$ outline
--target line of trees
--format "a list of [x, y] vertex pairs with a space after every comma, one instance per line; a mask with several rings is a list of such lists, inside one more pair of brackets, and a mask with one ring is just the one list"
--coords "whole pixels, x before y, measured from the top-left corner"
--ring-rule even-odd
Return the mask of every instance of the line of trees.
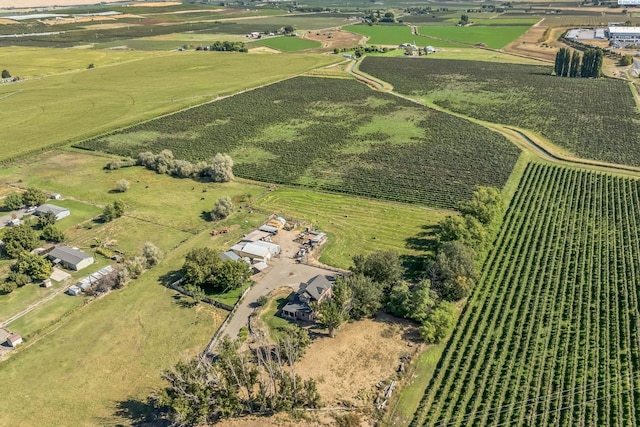
[[213, 157], [211, 162], [202, 161], [195, 163], [190, 162], [186, 160], [180, 160], [175, 158], [171, 150], [166, 149], [157, 154], [148, 151], [139, 153], [137, 160], [114, 160], [106, 164], [105, 169], [112, 170], [137, 165], [142, 166], [161, 174], [166, 174], [180, 178], [197, 178], [206, 179], [216, 182], [227, 182], [234, 179], [233, 168], [234, 163], [231, 157], [225, 154], [218, 153]]
[[4, 204], [5, 210], [16, 210], [26, 206], [37, 206], [45, 203], [47, 199], [47, 195], [41, 190], [34, 188], [28, 188], [24, 193], [12, 193], [6, 196], [4, 200]]
[[556, 55], [554, 69], [555, 75], [561, 77], [600, 77], [602, 73], [602, 68], [604, 56], [602, 49], [596, 48], [588, 48], [581, 57], [579, 51], [572, 51], [568, 48], [561, 48]]
[[199, 288], [204, 291], [218, 292], [219, 293], [238, 288], [244, 285], [249, 281], [251, 274], [251, 269], [245, 261], [222, 260], [219, 253], [213, 249], [206, 247], [192, 249], [187, 255], [181, 271], [185, 280], [185, 289], [189, 291]]
[[217, 358], [213, 362], [203, 356], [176, 364], [174, 368], [161, 374], [167, 385], [152, 398], [159, 415], [168, 419], [176, 425], [197, 425], [214, 423], [223, 418], [231, 418], [251, 414], [271, 414], [282, 411], [288, 411], [298, 408], [315, 408], [320, 406], [320, 398], [315, 380], [311, 379], [304, 380], [296, 373], [295, 363], [304, 353], [310, 342], [305, 330], [303, 333], [291, 333], [283, 335], [274, 345], [261, 345], [253, 352], [240, 350], [240, 341], [231, 341], [228, 336], [222, 340]]

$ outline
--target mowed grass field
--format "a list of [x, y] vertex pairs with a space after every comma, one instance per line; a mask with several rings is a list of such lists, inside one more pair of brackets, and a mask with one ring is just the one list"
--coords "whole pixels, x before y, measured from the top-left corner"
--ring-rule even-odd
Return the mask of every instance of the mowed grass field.
[[390, 250], [409, 257], [424, 257], [431, 249], [434, 242], [435, 225], [447, 215], [451, 215], [451, 211], [431, 209], [344, 196], [293, 189], [278, 189], [267, 194], [254, 203], [254, 206], [269, 212], [275, 212], [288, 218], [309, 222], [312, 226], [328, 234], [328, 242], [323, 249], [320, 261], [326, 264], [342, 268], [349, 268], [353, 265], [351, 259], [353, 255]]
[[[98, 207], [102, 207], [117, 200], [121, 200], [126, 204], [126, 216], [152, 224], [143, 227], [148, 229], [153, 225], [157, 226], [152, 233], [164, 233], [185, 232], [192, 233], [209, 226], [202, 214], [213, 209], [216, 200], [225, 195], [237, 199], [241, 197], [254, 197], [265, 189], [261, 186], [235, 181], [223, 184], [200, 182], [189, 179], [177, 179], [138, 167], [125, 168], [110, 172], [102, 169], [111, 158], [86, 153], [59, 150], [40, 155], [7, 168], [0, 169], [0, 181], [18, 184], [25, 187], [32, 186], [51, 192], [57, 192], [68, 198], [72, 197]], [[112, 193], [119, 179], [129, 180], [131, 187], [126, 193]], [[139, 233], [142, 239], [145, 233], [129, 232], [124, 229], [117, 233], [115, 232], [109, 236], [116, 239], [120, 233], [127, 240]], [[89, 237], [80, 237], [84, 232], [74, 230], [70, 235], [85, 243]], [[109, 229], [118, 226], [116, 221]], [[108, 232], [102, 237], [109, 237]]]
[[401, 25], [395, 26], [368, 26], [360, 25], [351, 25], [343, 27], [344, 30], [370, 37], [367, 41], [367, 45], [392, 45], [397, 46], [404, 43], [414, 43], [419, 46], [423, 47], [427, 45], [444, 48], [451, 47], [461, 47], [460, 44], [439, 40], [423, 35], [418, 35], [412, 34], [410, 27]]
[[291, 52], [322, 47], [321, 43], [316, 41], [303, 39], [298, 37], [290, 37], [284, 36], [282, 37], [268, 38], [249, 45], [250, 48], [254, 45], [259, 45], [264, 46], [286, 52]]
[[421, 35], [434, 37], [452, 41], [474, 44], [482, 43], [491, 48], [500, 49], [504, 47], [524, 34], [531, 26], [447, 26], [423, 26], [418, 28]]
[[[80, 140], [110, 130], [213, 99], [220, 95], [225, 95], [295, 75], [338, 60], [334, 57], [310, 55], [289, 55], [285, 58], [275, 55], [255, 55], [202, 52], [173, 52], [112, 65], [0, 86], [0, 128], [4, 132], [0, 145], [0, 161], [50, 146]], [[58, 51], [35, 50], [34, 56], [56, 56]], [[21, 75], [20, 66], [9, 71], [14, 75]]]

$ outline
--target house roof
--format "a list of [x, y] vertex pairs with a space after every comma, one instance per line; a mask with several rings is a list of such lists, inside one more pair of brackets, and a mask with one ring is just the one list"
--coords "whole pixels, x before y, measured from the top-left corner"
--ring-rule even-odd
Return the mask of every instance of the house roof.
[[252, 265], [252, 267], [256, 270], [260, 272], [268, 268], [269, 267], [267, 263], [263, 262], [259, 262]]
[[295, 313], [296, 312], [306, 312], [310, 313], [312, 311], [306, 303], [300, 302], [297, 298], [293, 301], [286, 304], [282, 309], [282, 311], [286, 311]]
[[302, 295], [306, 293], [312, 301], [318, 301], [323, 293], [328, 289], [332, 287], [334, 283], [331, 276], [321, 275], [317, 275], [311, 279], [305, 284], [303, 284], [298, 292], [298, 295]]
[[241, 251], [245, 253], [250, 255], [254, 255], [260, 257], [267, 257], [271, 255], [271, 252], [269, 248], [256, 244], [258, 242], [253, 242], [245, 244]]
[[65, 246], [58, 246], [51, 251], [48, 255], [50, 259], [59, 259], [64, 262], [71, 264], [77, 264], [86, 259], [92, 258], [91, 256], [79, 250]]
[[22, 340], [22, 339], [21, 335], [17, 334], [12, 334], [7, 337], [7, 341], [14, 342], [19, 341], [17, 340]]
[[273, 255], [280, 253], [280, 246], [276, 244], [268, 242], [262, 241], [256, 241], [258, 242], [253, 242], [252, 245], [263, 247], [268, 249], [271, 253]]
[[235, 253], [231, 251], [226, 251], [220, 255], [220, 258], [224, 260], [241, 261], [241, 258]]
[[270, 233], [275, 233], [279, 230], [278, 229], [277, 227], [270, 226], [266, 224], [263, 224], [259, 229], [260, 231]]
[[66, 208], [65, 208], [51, 204], [43, 204], [36, 209], [34, 213], [36, 215], [40, 215], [44, 214], [48, 212], [52, 212], [55, 216], [63, 212], [70, 211]]
[[254, 230], [246, 235], [246, 236], [242, 238], [242, 241], [247, 242], [255, 242], [260, 240], [271, 235], [269, 232], [258, 230]]

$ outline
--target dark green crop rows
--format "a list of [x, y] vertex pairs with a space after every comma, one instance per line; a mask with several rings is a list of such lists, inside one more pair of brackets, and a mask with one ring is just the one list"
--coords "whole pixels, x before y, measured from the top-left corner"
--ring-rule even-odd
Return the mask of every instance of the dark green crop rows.
[[464, 311], [441, 359], [413, 421], [412, 426], [635, 426], [640, 424], [640, 305], [640, 237], [640, 181], [597, 173], [550, 166], [529, 165], [509, 209], [503, 227], [475, 292]]
[[398, 58], [381, 58], [367, 57], [360, 67], [363, 71], [391, 83], [398, 92], [414, 95], [426, 96], [442, 107], [483, 120], [516, 126], [538, 132], [555, 144], [568, 150], [581, 157], [611, 162], [640, 166], [640, 116], [627, 82], [611, 79], [573, 79], [551, 76], [552, 67], [453, 60], [417, 60]]
[[468, 199], [477, 185], [503, 187], [520, 152], [502, 136], [465, 120], [430, 109], [391, 95], [374, 91], [354, 80], [299, 77], [138, 125], [109, 136], [84, 142], [81, 147], [135, 157], [141, 151], [171, 149], [178, 158], [194, 161], [209, 159], [217, 152], [229, 153], [236, 163], [234, 170], [237, 176], [270, 183], [296, 185], [362, 196], [451, 208], [459, 201]]

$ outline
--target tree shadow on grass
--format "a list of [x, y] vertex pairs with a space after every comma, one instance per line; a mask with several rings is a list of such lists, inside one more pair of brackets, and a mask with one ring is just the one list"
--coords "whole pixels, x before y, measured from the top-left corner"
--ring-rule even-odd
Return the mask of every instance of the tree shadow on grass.
[[405, 278], [414, 281], [423, 279], [430, 264], [430, 260], [437, 250], [438, 242], [437, 236], [440, 229], [438, 225], [424, 225], [421, 232], [414, 236], [408, 237], [405, 241], [405, 247], [423, 253], [416, 255], [401, 255], [400, 258], [405, 269]]
[[117, 403], [115, 415], [123, 420], [123, 424], [115, 424], [118, 425], [130, 425], [144, 427], [150, 426], [159, 427], [167, 427], [171, 425], [170, 421], [162, 418], [160, 413], [154, 406], [150, 397], [145, 401], [134, 399], [129, 399]]
[[172, 284], [179, 280], [182, 276], [182, 274], [180, 270], [171, 270], [164, 274], [159, 277], [159, 281], [163, 286], [168, 287]]

